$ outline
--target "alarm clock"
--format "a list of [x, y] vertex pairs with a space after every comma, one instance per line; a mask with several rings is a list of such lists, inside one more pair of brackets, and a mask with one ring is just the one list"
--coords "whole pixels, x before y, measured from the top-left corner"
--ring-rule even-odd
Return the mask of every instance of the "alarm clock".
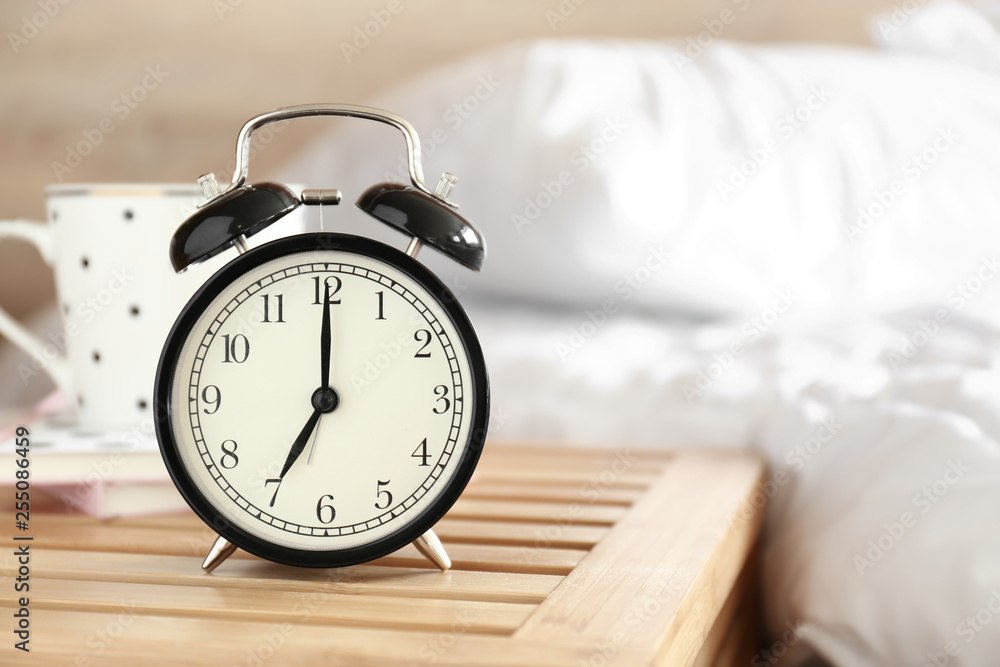
[[[423, 183], [419, 135], [407, 121], [389, 112], [351, 105], [311, 105], [278, 109], [249, 120], [239, 133], [233, 180], [223, 191], [211, 173], [199, 178], [207, 200], [174, 232], [169, 257], [177, 273], [235, 246], [239, 254], [210, 277], [183, 308], [165, 341], [156, 373], [154, 411], [159, 448], [172, 480], [192, 509], [218, 536], [201, 567], [209, 573], [238, 548], [266, 559], [295, 566], [341, 567], [375, 559], [411, 543], [443, 571], [451, 562], [432, 528], [461, 495], [477, 465], [488, 428], [489, 384], [482, 348], [468, 316], [444, 283], [415, 258], [423, 246], [429, 246], [472, 270], [480, 270], [486, 254], [483, 236], [448, 197], [456, 179], [446, 172], [432, 191]], [[380, 183], [361, 193], [356, 205], [370, 216], [410, 237], [405, 251], [368, 238], [338, 233], [303, 233], [250, 248], [249, 238], [299, 206], [338, 206], [341, 192], [333, 189], [294, 191], [273, 182], [246, 184], [251, 133], [269, 123], [312, 116], [343, 116], [383, 122], [400, 130], [406, 139], [410, 184]]]

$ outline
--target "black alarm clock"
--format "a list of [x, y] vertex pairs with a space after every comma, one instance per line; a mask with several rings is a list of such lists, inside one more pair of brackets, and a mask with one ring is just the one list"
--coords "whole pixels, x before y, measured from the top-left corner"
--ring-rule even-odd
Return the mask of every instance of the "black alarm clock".
[[[237, 548], [282, 564], [336, 568], [375, 559], [411, 543], [444, 571], [451, 562], [431, 529], [463, 492], [479, 460], [488, 426], [489, 384], [482, 348], [470, 320], [450, 290], [415, 257], [424, 244], [477, 271], [486, 257], [483, 237], [447, 197], [456, 179], [447, 172], [432, 192], [423, 183], [418, 134], [406, 120], [385, 111], [349, 105], [319, 105], [282, 108], [249, 120], [239, 133], [233, 181], [222, 191], [211, 173], [199, 178], [208, 199], [178, 228], [171, 242], [170, 259], [178, 273], [233, 246], [240, 253], [208, 279], [183, 308], [164, 344], [155, 381], [155, 424], [161, 454], [175, 485], [196, 514], [220, 536], [202, 564], [210, 572]], [[246, 240], [301, 205], [333, 206], [340, 202], [339, 190], [305, 190], [299, 196], [277, 183], [246, 184], [251, 133], [268, 123], [310, 116], [346, 116], [383, 122], [401, 130], [407, 143], [410, 184], [382, 183], [367, 189], [356, 202], [359, 209], [411, 238], [405, 251], [364, 237], [334, 233], [297, 233], [250, 249]]]

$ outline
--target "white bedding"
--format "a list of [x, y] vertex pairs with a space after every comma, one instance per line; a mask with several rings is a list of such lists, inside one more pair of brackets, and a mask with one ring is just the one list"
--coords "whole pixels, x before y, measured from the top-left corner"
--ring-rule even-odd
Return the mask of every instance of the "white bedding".
[[[426, 251], [421, 256], [459, 292], [481, 331], [494, 385], [493, 437], [601, 445], [751, 447], [764, 453], [773, 465], [765, 557], [768, 626], [777, 638], [790, 624], [801, 628], [785, 664], [799, 664], [814, 654], [841, 666], [1000, 664], [1000, 407], [997, 357], [1000, 347], [1000, 80], [1000, 39], [984, 17], [957, 3], [937, 3], [874, 30], [888, 50], [746, 46], [719, 42], [686, 64], [682, 43], [557, 41], [518, 45], [447, 67], [373, 102], [411, 119], [425, 138], [429, 179], [447, 168], [461, 178], [453, 197], [486, 234], [490, 250], [483, 276], [473, 276]], [[289, 167], [285, 180], [341, 189], [349, 202], [366, 186], [397, 175], [402, 140], [385, 129], [354, 126], [336, 131]], [[327, 228], [374, 235], [399, 244], [400, 237], [345, 207], [328, 218]], [[763, 149], [768, 157], [732, 193], [719, 186]], [[580, 161], [587, 146], [601, 155]]]
[[[789, 655], [815, 651], [836, 665], [920, 665], [953, 641], [959, 653], [948, 664], [992, 665], [1000, 653], [1000, 592], [1000, 538], [1000, 408], [999, 337], [996, 332], [958, 319], [950, 320], [918, 354], [901, 364], [893, 357], [928, 317], [924, 314], [824, 323], [749, 341], [742, 321], [711, 325], [674, 324], [623, 317], [611, 320], [565, 361], [558, 351], [585, 319], [521, 312], [474, 312], [490, 361], [494, 398], [493, 437], [504, 440], [538, 439], [579, 444], [661, 447], [753, 447], [773, 463], [766, 489], [771, 497], [764, 557], [767, 618], [776, 635], [790, 623], [802, 633]], [[699, 397], [685, 394], [735, 340], [746, 344], [746, 351]], [[971, 634], [966, 618], [982, 611], [997, 622]]]

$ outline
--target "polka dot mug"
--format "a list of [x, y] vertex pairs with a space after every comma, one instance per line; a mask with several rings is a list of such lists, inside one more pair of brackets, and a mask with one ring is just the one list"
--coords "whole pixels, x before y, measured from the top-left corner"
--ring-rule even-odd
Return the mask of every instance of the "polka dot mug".
[[[0, 222], [0, 238], [17, 238], [34, 244], [54, 270], [63, 331], [44, 340], [32, 334], [0, 309], [0, 333], [24, 350], [31, 359], [18, 367], [18, 380], [26, 385], [47, 373], [76, 406], [76, 427], [85, 432], [100, 433], [146, 423], [152, 433], [152, 388], [159, 354], [173, 321], [192, 294], [236, 251], [232, 250], [178, 275], [171, 268], [168, 252], [171, 235], [204, 197], [199, 185], [193, 184], [62, 184], [46, 188], [48, 224], [22, 221]], [[305, 229], [301, 215], [261, 233], [259, 243]]]

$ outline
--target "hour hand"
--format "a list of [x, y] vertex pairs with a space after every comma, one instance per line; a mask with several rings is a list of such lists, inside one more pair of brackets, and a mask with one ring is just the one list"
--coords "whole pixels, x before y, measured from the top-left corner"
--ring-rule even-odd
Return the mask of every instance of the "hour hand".
[[273, 507], [284, 476], [292, 466], [304, 449], [307, 441], [315, 429], [322, 412], [320, 409], [315, 409], [304, 427], [295, 440], [291, 448], [278, 478], [269, 479], [265, 480], [265, 488], [272, 483], [278, 483], [269, 505]]
[[321, 409], [315, 409], [307, 422], [293, 443], [281, 471], [278, 479], [281, 480], [299, 457], [304, 449], [322, 414]]

